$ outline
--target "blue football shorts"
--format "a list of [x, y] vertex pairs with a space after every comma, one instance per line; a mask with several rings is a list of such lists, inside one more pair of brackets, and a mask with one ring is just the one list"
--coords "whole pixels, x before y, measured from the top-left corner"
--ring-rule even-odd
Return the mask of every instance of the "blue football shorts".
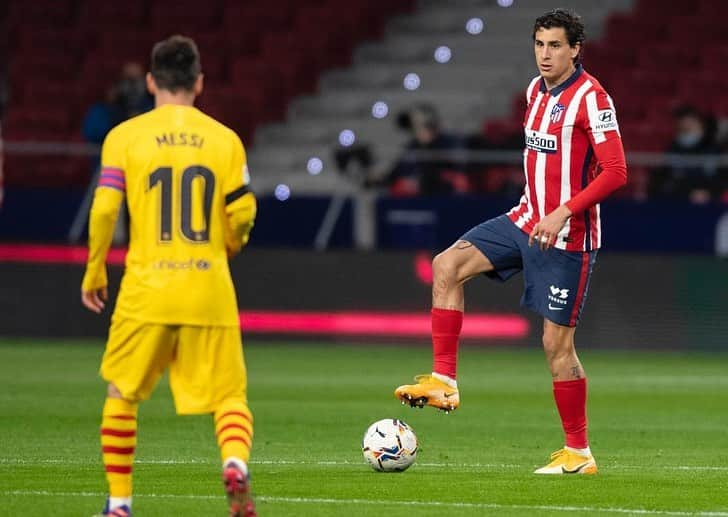
[[480, 250], [490, 261], [495, 269], [484, 274], [490, 278], [504, 282], [520, 271], [524, 272], [524, 289], [520, 304], [559, 325], [575, 327], [579, 321], [587, 294], [590, 279], [596, 259], [597, 251], [583, 252], [574, 252], [551, 248], [543, 252], [536, 243], [529, 247], [528, 236], [511, 221], [507, 215], [502, 215], [477, 225], [461, 236], [460, 240], [468, 241]]

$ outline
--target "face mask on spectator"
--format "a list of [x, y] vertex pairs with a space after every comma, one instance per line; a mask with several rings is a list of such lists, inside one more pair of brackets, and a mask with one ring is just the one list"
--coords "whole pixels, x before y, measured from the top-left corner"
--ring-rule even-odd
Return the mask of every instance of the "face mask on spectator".
[[699, 143], [703, 136], [703, 134], [699, 132], [684, 132], [677, 135], [676, 140], [681, 147], [688, 148], [696, 146]]
[[143, 97], [146, 91], [146, 85], [142, 79], [130, 78], [125, 78], [119, 82], [119, 93], [124, 97], [130, 100], [135, 101], [141, 97]]

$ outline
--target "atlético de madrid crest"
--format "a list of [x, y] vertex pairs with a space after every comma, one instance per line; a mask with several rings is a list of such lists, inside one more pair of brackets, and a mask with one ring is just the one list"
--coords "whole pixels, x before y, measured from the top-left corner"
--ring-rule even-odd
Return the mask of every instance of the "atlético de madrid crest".
[[561, 120], [563, 113], [565, 110], [565, 106], [559, 103], [558, 103], [553, 106], [550, 117], [552, 123], [557, 123]]

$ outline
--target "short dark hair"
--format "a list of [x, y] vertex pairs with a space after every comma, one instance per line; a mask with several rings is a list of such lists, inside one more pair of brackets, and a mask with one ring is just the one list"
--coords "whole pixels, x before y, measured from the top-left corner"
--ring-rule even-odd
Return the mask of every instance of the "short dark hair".
[[674, 119], [680, 119], [688, 117], [699, 119], [702, 121], [704, 117], [703, 113], [694, 106], [689, 104], [682, 104], [677, 106], [673, 109], [672, 114]]
[[536, 32], [540, 29], [550, 29], [556, 27], [564, 28], [570, 46], [574, 47], [579, 43], [581, 46], [579, 53], [574, 59], [574, 63], [580, 62], [583, 51], [583, 46], [585, 39], [585, 27], [580, 16], [574, 11], [561, 8], [556, 8], [548, 12], [537, 18], [534, 25], [532, 37], [535, 41]]
[[154, 45], [151, 55], [151, 63], [150, 72], [155, 81], [158, 88], [170, 91], [174, 93], [180, 90], [192, 91], [195, 83], [201, 72], [201, 66], [198, 48], [192, 39], [181, 35], [174, 35], [164, 40], [159, 42]]

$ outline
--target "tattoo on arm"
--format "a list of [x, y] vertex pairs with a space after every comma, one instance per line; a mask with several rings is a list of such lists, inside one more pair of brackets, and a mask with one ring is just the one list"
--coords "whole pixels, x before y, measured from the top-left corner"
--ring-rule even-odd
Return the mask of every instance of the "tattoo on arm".
[[462, 250], [470, 248], [474, 245], [473, 244], [469, 242], [465, 241], [461, 241], [456, 245], [456, 249]]

